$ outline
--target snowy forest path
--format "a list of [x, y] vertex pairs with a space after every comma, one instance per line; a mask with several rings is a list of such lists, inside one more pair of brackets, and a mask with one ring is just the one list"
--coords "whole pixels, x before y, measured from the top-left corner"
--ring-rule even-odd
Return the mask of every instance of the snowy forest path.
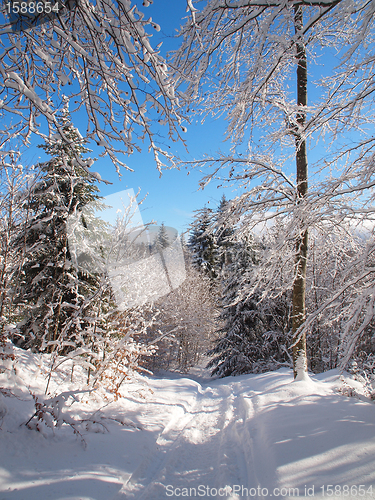
[[[28, 429], [24, 424], [33, 413], [35, 406], [29, 392], [42, 393], [45, 387], [45, 372], [41, 372], [36, 382], [35, 368], [41, 359], [27, 352], [18, 368], [30, 385], [24, 387], [2, 383], [17, 397], [6, 397], [7, 413], [2, 417], [0, 437], [0, 500], [164, 500], [168, 498], [224, 498], [234, 500], [289, 498], [296, 500], [311, 497], [322, 500], [329, 495], [328, 485], [335, 485], [335, 498], [359, 498], [373, 500], [375, 493], [375, 405], [370, 399], [347, 396], [348, 387], [359, 392], [361, 384], [353, 378], [333, 371], [302, 381], [293, 381], [293, 372], [285, 368], [274, 372], [199, 381], [168, 372], [164, 377], [140, 377], [123, 385], [121, 398], [109, 403], [104, 398], [107, 392], [99, 391], [66, 408], [67, 415], [84, 419], [79, 429], [87, 446], [83, 447], [67, 424], [47, 434]], [[72, 390], [69, 369], [67, 382], [61, 385], [60, 390]], [[91, 416], [105, 425], [85, 426]], [[14, 381], [19, 384], [19, 374]]]
[[234, 500], [238, 498], [237, 494], [230, 491], [235, 484], [250, 488], [262, 484], [275, 484], [275, 466], [271, 451], [267, 444], [267, 430], [257, 414], [258, 396], [253, 390], [250, 394], [242, 394], [243, 387], [237, 381], [223, 386], [214, 384], [204, 386], [192, 381], [194, 385], [194, 399], [187, 400], [182, 388], [182, 392], [170, 406], [169, 416], [151, 449], [147, 450], [141, 462], [115, 498], [137, 498], [137, 500], [157, 500], [164, 497], [168, 493], [178, 496], [189, 490], [189, 496], [210, 496], [221, 488], [226, 488], [224, 497]]

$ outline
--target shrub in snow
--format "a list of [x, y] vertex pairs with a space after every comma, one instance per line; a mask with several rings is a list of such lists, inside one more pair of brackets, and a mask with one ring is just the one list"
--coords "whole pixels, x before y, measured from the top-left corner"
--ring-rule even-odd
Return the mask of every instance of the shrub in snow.
[[29, 429], [38, 431], [46, 437], [54, 434], [56, 430], [67, 425], [80, 440], [83, 447], [86, 448], [87, 444], [83, 435], [83, 431], [92, 432], [109, 432], [108, 426], [109, 422], [113, 421], [126, 426], [130, 426], [142, 430], [142, 428], [124, 416], [118, 417], [107, 417], [103, 415], [101, 409], [95, 411], [87, 417], [83, 418], [78, 417], [76, 411], [72, 417], [71, 407], [73, 403], [79, 402], [78, 394], [87, 394], [92, 390], [79, 390], [63, 392], [56, 396], [51, 398], [47, 398], [33, 394], [32, 395], [35, 407], [35, 413], [24, 423]]
[[351, 373], [354, 379], [358, 381], [363, 386], [363, 390], [365, 395], [372, 400], [375, 400], [375, 357], [374, 353], [366, 353], [362, 351], [357, 352], [352, 360], [348, 369], [349, 373]]
[[44, 436], [48, 436], [50, 430], [53, 432], [55, 428], [59, 428], [64, 424], [69, 426], [77, 436], [79, 436], [83, 445], [86, 444], [81, 433], [78, 429], [78, 425], [83, 422], [70, 416], [69, 413], [64, 410], [70, 398], [73, 402], [78, 401], [77, 394], [88, 391], [71, 391], [67, 392], [64, 392], [55, 397], [46, 399], [42, 397], [32, 394], [35, 406], [35, 412], [25, 424], [29, 429], [33, 429], [41, 432]]
[[137, 342], [132, 339], [122, 339], [117, 341], [113, 341], [111, 348], [109, 348], [104, 361], [98, 365], [98, 372], [93, 376], [96, 384], [102, 386], [112, 394], [116, 400], [123, 395], [120, 391], [122, 384], [126, 381], [132, 380], [134, 372], [141, 372], [152, 373], [142, 366], [141, 358], [152, 355], [155, 350], [154, 346], [148, 346]]
[[96, 386], [102, 386], [112, 394], [116, 399], [122, 396], [120, 390], [125, 380], [131, 380], [135, 372], [150, 372], [142, 364], [143, 359], [153, 355], [155, 348], [148, 337], [148, 331], [155, 321], [157, 314], [157, 310], [151, 305], [143, 305], [127, 311], [116, 311], [109, 314], [107, 318], [106, 333], [106, 339], [103, 350], [94, 362], [95, 366], [95, 370], [92, 375], [91, 383]]
[[9, 329], [3, 326], [2, 335], [0, 332], [0, 372], [5, 371], [10, 369], [15, 358], [14, 350], [13, 345], [7, 337], [8, 330]]

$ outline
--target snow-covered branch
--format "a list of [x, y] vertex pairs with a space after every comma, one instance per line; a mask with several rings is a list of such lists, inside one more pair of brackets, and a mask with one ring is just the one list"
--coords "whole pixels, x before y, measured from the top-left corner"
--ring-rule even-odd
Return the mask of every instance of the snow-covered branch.
[[27, 144], [32, 133], [47, 137], [55, 127], [64, 140], [68, 142], [56, 116], [65, 98], [70, 102], [70, 111], [82, 111], [87, 120], [86, 138], [95, 141], [112, 160], [118, 169], [126, 164], [121, 157], [123, 153], [130, 154], [139, 147], [139, 140], [147, 139], [159, 169], [163, 166], [163, 156], [170, 159], [171, 155], [163, 150], [156, 141], [151, 121], [156, 118], [167, 124], [168, 136], [175, 140], [179, 140], [182, 118], [178, 111], [178, 101], [174, 93], [174, 82], [160, 53], [150, 43], [151, 34], [146, 29], [160, 29], [151, 19], [147, 19], [129, 0], [98, 0], [93, 3], [86, 0], [79, 0], [73, 10], [42, 25], [17, 34], [5, 28], [0, 44], [4, 47], [0, 57], [0, 111], [4, 125], [13, 119], [12, 127], [4, 126], [0, 131], [0, 140], [2, 144], [18, 136]]

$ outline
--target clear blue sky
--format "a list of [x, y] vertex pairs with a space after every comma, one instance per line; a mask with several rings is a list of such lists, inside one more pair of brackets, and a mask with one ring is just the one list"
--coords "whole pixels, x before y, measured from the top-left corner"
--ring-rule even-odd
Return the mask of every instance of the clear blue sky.
[[[186, 231], [195, 210], [202, 208], [206, 204], [210, 207], [216, 208], [224, 191], [228, 199], [235, 195], [231, 190], [217, 189], [215, 184], [199, 191], [199, 181], [203, 175], [197, 170], [191, 171], [188, 176], [186, 169], [179, 171], [175, 169], [164, 171], [161, 179], [152, 155], [147, 153], [148, 144], [143, 144], [143, 154], [135, 153], [127, 159], [127, 163], [135, 172], [124, 171], [120, 181], [110, 160], [106, 158], [100, 159], [93, 165], [92, 169], [100, 173], [101, 177], [112, 182], [112, 185], [100, 185], [101, 194], [105, 196], [129, 188], [133, 188], [135, 192], [141, 188], [140, 199], [148, 193], [148, 196], [140, 208], [144, 223], [154, 219], [160, 225], [162, 221], [168, 226], [174, 227], [179, 231]], [[153, 4], [146, 8], [142, 6], [142, 1], [135, 2], [147, 18], [151, 16], [153, 20], [160, 25], [162, 31], [153, 33], [151, 43], [155, 46], [162, 41], [161, 53], [165, 55], [167, 51], [174, 49], [178, 46], [178, 40], [173, 38], [177, 28], [183, 23], [182, 19], [186, 15], [186, 0], [154, 0]], [[189, 152], [187, 153], [181, 144], [165, 141], [170, 147], [172, 152], [178, 152], [187, 160], [202, 157], [204, 153], [211, 154], [230, 147], [228, 143], [223, 144], [223, 135], [225, 128], [225, 123], [209, 119], [204, 125], [198, 124], [188, 125], [188, 130], [184, 137], [187, 142]], [[168, 132], [161, 129], [161, 133]]]
[[[213, 208], [217, 206], [224, 192], [228, 199], [232, 198], [238, 194], [230, 189], [217, 189], [216, 184], [212, 183], [203, 190], [199, 190], [199, 181], [204, 175], [197, 170], [190, 171], [189, 176], [187, 170], [165, 170], [161, 178], [155, 164], [152, 154], [147, 153], [148, 144], [139, 144], [143, 149], [143, 153], [135, 153], [127, 159], [127, 163], [135, 172], [123, 170], [121, 180], [116, 172], [112, 163], [109, 158], [99, 158], [100, 151], [93, 147], [92, 157], [98, 157], [98, 161], [93, 165], [92, 169], [100, 173], [101, 177], [111, 182], [110, 186], [100, 183], [101, 194], [105, 196], [131, 188], [136, 192], [140, 189], [140, 199], [148, 193], [146, 200], [140, 208], [144, 222], [154, 221], [176, 228], [179, 232], [186, 231], [195, 211], [206, 205]], [[184, 137], [187, 143], [189, 152], [185, 152], [183, 145], [164, 140], [165, 144], [169, 146], [171, 152], [178, 152], [184, 159], [189, 160], [201, 158], [205, 154], [213, 154], [219, 150], [224, 152], [229, 150], [230, 146], [228, 142], [223, 143], [225, 127], [225, 121], [208, 118], [203, 125], [199, 123], [188, 124], [188, 130]], [[154, 31], [150, 42], [155, 46], [162, 41], [161, 53], [165, 55], [167, 51], [177, 48], [179, 41], [173, 37], [186, 15], [186, 0], [154, 0], [153, 4], [146, 8], [142, 6], [142, 0], [134, 1], [141, 11], [145, 12], [146, 17], [150, 17], [162, 27], [160, 32]], [[42, 151], [29, 148], [27, 162], [35, 164], [40, 156], [43, 161]], [[334, 62], [333, 57], [324, 60], [320, 71], [324, 74]], [[81, 123], [78, 117], [73, 114], [73, 122], [83, 133], [86, 129], [86, 123]], [[310, 96], [314, 98], [314, 87]], [[160, 129], [161, 134], [168, 131]]]

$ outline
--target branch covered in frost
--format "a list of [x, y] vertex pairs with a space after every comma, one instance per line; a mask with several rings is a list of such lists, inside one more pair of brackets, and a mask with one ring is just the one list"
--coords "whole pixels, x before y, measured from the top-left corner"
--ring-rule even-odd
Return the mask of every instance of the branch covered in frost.
[[118, 156], [123, 153], [130, 154], [138, 148], [140, 140], [146, 140], [159, 168], [163, 166], [163, 157], [171, 160], [171, 155], [163, 150], [155, 139], [152, 120], [167, 123], [169, 139], [180, 139], [181, 117], [177, 110], [178, 102], [174, 92], [174, 82], [160, 53], [152, 47], [147, 28], [160, 29], [151, 18], [147, 19], [129, 0], [98, 0], [94, 2], [79, 0], [73, 10], [42, 25], [18, 34], [13, 33], [10, 27], [3, 26], [1, 44], [3, 50], [0, 56], [0, 115], [5, 126], [0, 129], [0, 146], [2, 147], [15, 137], [21, 137], [25, 144], [29, 143], [32, 133], [47, 137], [55, 127], [65, 141], [69, 142], [57, 120], [56, 114], [64, 99], [69, 100], [71, 112], [78, 111], [86, 117], [87, 125], [86, 138], [94, 140], [111, 159], [117, 168], [127, 165]]

